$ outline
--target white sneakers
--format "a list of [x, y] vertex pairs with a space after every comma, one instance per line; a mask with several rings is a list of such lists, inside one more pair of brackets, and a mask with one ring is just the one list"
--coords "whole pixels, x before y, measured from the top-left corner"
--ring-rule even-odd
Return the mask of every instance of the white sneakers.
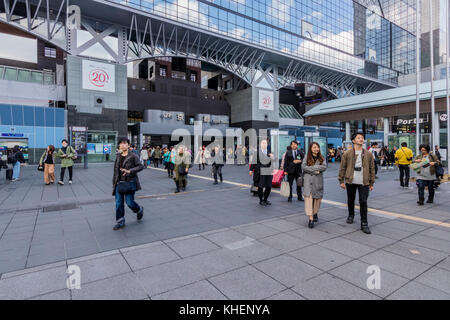
[[69, 184], [71, 185], [72, 184], [72, 180], [69, 180]]

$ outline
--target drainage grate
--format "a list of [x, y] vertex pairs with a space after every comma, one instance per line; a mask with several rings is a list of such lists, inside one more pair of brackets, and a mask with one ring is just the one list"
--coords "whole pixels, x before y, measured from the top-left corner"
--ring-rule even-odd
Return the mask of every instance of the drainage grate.
[[59, 211], [70, 210], [78, 208], [77, 204], [76, 203], [72, 203], [70, 204], [52, 205], [44, 207], [42, 211], [45, 212]]

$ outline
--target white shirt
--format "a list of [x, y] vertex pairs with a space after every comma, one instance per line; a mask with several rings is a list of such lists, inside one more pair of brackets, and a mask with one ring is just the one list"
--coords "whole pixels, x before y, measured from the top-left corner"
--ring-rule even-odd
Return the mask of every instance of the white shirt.
[[362, 149], [361, 151], [357, 151], [355, 150], [356, 159], [355, 164], [355, 168], [361, 168], [361, 171], [356, 171], [355, 169], [352, 183], [353, 184], [363, 185], [363, 173], [362, 154]]

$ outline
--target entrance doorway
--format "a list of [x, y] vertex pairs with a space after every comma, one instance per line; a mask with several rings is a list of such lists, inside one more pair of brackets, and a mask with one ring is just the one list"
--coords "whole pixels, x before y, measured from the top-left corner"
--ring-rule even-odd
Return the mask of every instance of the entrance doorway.
[[[393, 149], [393, 147], [401, 148], [400, 147], [403, 142], [406, 142], [409, 148], [415, 153], [416, 139], [416, 134], [392, 134], [388, 136], [388, 143], [389, 149]], [[420, 137], [420, 144], [426, 144], [430, 145], [431, 141], [431, 134], [421, 134]]]

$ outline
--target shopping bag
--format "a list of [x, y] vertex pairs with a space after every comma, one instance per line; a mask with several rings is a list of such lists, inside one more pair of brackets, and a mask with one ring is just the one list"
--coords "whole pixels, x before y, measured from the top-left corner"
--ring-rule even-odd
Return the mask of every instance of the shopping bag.
[[283, 181], [281, 184], [280, 195], [283, 197], [289, 197], [290, 195], [290, 190], [289, 183], [287, 181]]

